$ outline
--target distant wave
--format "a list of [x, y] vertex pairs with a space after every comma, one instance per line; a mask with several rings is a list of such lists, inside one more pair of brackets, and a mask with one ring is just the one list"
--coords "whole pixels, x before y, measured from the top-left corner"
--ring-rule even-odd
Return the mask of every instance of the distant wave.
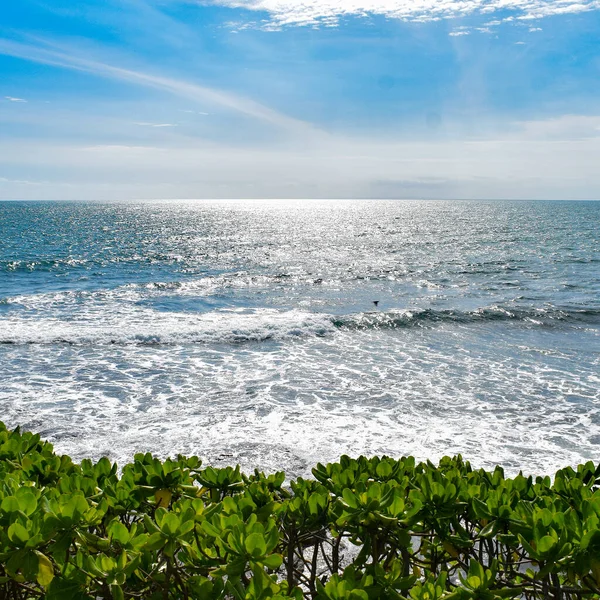
[[344, 331], [389, 330], [419, 327], [427, 328], [447, 324], [469, 325], [478, 323], [510, 321], [530, 326], [552, 327], [567, 324], [578, 326], [600, 325], [600, 309], [593, 308], [571, 309], [534, 309], [493, 306], [470, 311], [424, 309], [369, 312], [338, 316], [293, 310], [279, 311], [272, 309], [242, 310], [222, 310], [198, 315], [178, 313], [135, 312], [113, 316], [106, 314], [102, 320], [95, 317], [71, 322], [61, 319], [9, 318], [0, 322], [0, 344], [97, 344], [146, 345], [204, 343], [239, 343], [288, 340], [293, 338], [331, 336]]
[[15, 273], [29, 273], [35, 271], [50, 272], [58, 269], [62, 270], [70, 268], [88, 267], [98, 263], [87, 259], [67, 257], [69, 258], [43, 259], [37, 259], [27, 260], [23, 259], [19, 260], [6, 260], [0, 261], [0, 272]]
[[122, 263], [130, 263], [138, 265], [163, 263], [167, 264], [189, 262], [178, 254], [147, 253], [143, 255], [138, 254], [130, 255], [100, 255], [93, 257], [75, 257], [71, 256], [51, 258], [41, 258], [0, 260], [0, 272], [13, 273], [20, 273], [64, 271], [71, 269], [90, 269], [96, 267], [106, 268], [112, 265], [118, 265]]

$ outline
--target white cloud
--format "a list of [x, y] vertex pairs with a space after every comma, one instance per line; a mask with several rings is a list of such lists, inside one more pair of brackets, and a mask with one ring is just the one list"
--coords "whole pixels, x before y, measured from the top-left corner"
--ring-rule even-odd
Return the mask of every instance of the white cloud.
[[422, 142], [343, 136], [333, 136], [309, 142], [298, 139], [276, 144], [255, 144], [250, 147], [196, 140], [178, 140], [169, 145], [126, 143], [103, 144], [91, 141], [87, 144], [59, 143], [41, 139], [0, 139], [0, 166], [2, 174], [29, 174], [45, 184], [34, 188], [23, 182], [1, 182], [0, 198], [115, 199], [123, 198], [312, 197], [423, 197], [582, 199], [600, 197], [600, 116], [566, 115], [556, 119], [514, 123], [502, 133], [482, 139], [459, 139]]
[[195, 114], [203, 116], [209, 116], [210, 113], [201, 111], [187, 110], [182, 109], [179, 111], [184, 113], [191, 114]]
[[161, 123], [141, 122], [137, 122], [134, 124], [141, 126], [145, 126], [157, 128], [162, 128], [175, 127], [179, 126], [177, 124], [165, 123]]
[[221, 0], [208, 0], [213, 4], [264, 12], [270, 14], [272, 23], [278, 26], [295, 25], [335, 24], [339, 18], [346, 16], [366, 16], [370, 14], [411, 21], [424, 21], [478, 14], [488, 14], [502, 10], [514, 11], [519, 19], [534, 19], [559, 14], [570, 14], [600, 9], [600, 0], [415, 0]]
[[11, 102], [20, 103], [27, 103], [27, 100], [21, 98], [8, 96], [5, 96], [5, 99]]
[[305, 131], [314, 130], [310, 124], [286, 115], [251, 99], [214, 88], [200, 85], [195, 83], [125, 68], [99, 61], [86, 58], [74, 49], [57, 49], [16, 42], [0, 38], [0, 53], [37, 63], [51, 65], [92, 74], [96, 76], [122, 81], [139, 86], [161, 90], [177, 96], [198, 102], [202, 106], [208, 103], [227, 109], [290, 131]]
[[520, 122], [515, 124], [521, 135], [530, 140], [566, 141], [571, 140], [584, 140], [592, 138], [600, 139], [600, 116], [570, 115], [564, 115], [559, 117], [545, 120], [540, 120]]
[[13, 184], [19, 186], [38, 186], [43, 184], [43, 182], [26, 180], [14, 179], [7, 178], [3, 177], [0, 177], [0, 185], [9, 184]]

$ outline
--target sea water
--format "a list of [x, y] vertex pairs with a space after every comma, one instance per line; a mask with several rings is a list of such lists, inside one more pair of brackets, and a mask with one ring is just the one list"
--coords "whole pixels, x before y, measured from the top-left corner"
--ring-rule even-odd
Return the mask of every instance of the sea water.
[[461, 453], [476, 466], [503, 465], [508, 472], [550, 473], [563, 466], [600, 458], [600, 202], [269, 201], [166, 201], [109, 203], [0, 202], [0, 419], [8, 425], [34, 430], [76, 459], [105, 456], [123, 463], [142, 450], [159, 455], [196, 454], [215, 465], [241, 463], [244, 468], [284, 469], [291, 475], [307, 475], [315, 462], [336, 460], [341, 454], [414, 455], [423, 460]]

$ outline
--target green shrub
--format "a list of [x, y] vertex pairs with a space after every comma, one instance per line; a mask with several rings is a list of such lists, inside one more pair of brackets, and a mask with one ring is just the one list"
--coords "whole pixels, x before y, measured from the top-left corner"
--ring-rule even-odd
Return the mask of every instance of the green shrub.
[[559, 471], [555, 477], [506, 477], [499, 466], [492, 472], [474, 469], [460, 457], [444, 458], [438, 466], [407, 459], [342, 457], [338, 463], [315, 466], [312, 480], [297, 479], [285, 486], [283, 473], [243, 475], [238, 468], [203, 468], [198, 457], [162, 460], [140, 454], [120, 472], [106, 458], [74, 464], [68, 457], [55, 455], [52, 446], [34, 434], [8, 430], [0, 422], [0, 598], [61, 600], [130, 599], [264, 599], [367, 600], [371, 599], [452, 600], [512, 598], [569, 600], [600, 597], [600, 468], [591, 463]]

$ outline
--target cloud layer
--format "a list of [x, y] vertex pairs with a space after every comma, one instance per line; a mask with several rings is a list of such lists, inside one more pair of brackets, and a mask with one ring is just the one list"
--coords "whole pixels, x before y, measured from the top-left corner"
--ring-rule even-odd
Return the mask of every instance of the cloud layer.
[[[600, 116], [573, 116], [549, 120], [514, 123], [512, 131], [489, 139], [417, 142], [385, 141], [370, 138], [332, 137], [311, 144], [291, 140], [284, 144], [255, 145], [251, 149], [200, 140], [157, 140], [157, 145], [122, 143], [88, 145], [50, 142], [40, 139], [0, 140], [0, 189], [0, 199], [100, 199], [171, 198], [329, 198], [337, 197], [426, 198], [497, 198], [594, 199], [600, 197], [600, 174], [597, 167], [600, 154]], [[27, 173], [39, 174], [40, 181], [25, 180]]]
[[303, 25], [322, 24], [335, 25], [340, 17], [351, 16], [381, 15], [386, 17], [412, 21], [426, 21], [478, 14], [491, 14], [501, 11], [512, 11], [516, 19], [532, 19], [561, 14], [570, 14], [600, 9], [600, 0], [212, 0], [212, 4], [270, 13], [273, 24], [280, 26], [287, 25]]

